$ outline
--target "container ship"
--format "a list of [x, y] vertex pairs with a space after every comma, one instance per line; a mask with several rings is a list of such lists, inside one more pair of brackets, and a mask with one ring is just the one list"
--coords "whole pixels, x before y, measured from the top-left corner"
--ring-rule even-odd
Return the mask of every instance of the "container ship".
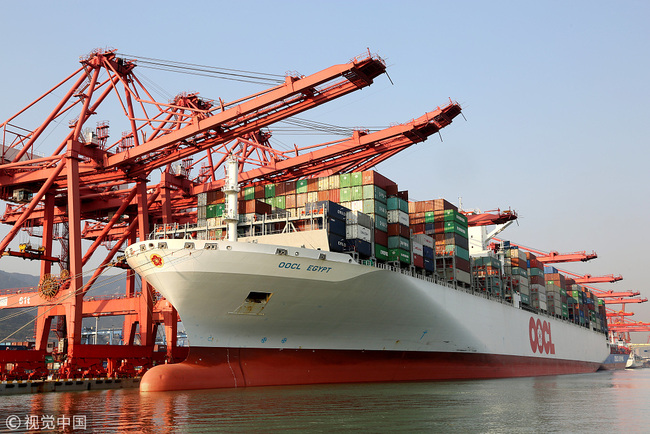
[[154, 366], [142, 377], [141, 391], [152, 391], [330, 383], [478, 379], [596, 372], [610, 354], [603, 303], [589, 291], [537, 260], [534, 255], [503, 242], [496, 248], [470, 253], [470, 241], [481, 237], [455, 205], [445, 200], [408, 201], [408, 191], [400, 191], [396, 183], [374, 171], [361, 172], [238, 188], [236, 161], [230, 162], [224, 190], [199, 194], [196, 224], [156, 226], [148, 239], [127, 247], [125, 257], [132, 268], [177, 308], [190, 341], [190, 354], [183, 363]]

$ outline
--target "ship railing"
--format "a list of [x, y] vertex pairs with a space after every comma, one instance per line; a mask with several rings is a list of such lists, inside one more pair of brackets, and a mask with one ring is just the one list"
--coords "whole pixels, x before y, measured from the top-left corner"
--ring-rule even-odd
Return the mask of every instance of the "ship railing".
[[422, 280], [433, 283], [453, 289], [465, 292], [472, 295], [477, 296], [506, 305], [513, 306], [513, 303], [499, 296], [493, 296], [487, 292], [477, 291], [471, 288], [458, 285], [454, 282], [450, 282], [435, 275], [429, 276], [416, 272], [411, 268], [402, 268], [390, 264], [375, 262], [377, 261], [361, 261], [361, 265], [366, 265], [385, 270], [395, 272], [413, 277]]

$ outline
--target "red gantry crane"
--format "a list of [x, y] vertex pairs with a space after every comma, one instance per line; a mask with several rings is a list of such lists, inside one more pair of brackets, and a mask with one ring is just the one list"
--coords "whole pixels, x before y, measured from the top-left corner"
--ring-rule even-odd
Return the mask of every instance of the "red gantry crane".
[[[522, 246], [511, 242], [510, 245], [529, 252], [534, 253], [539, 261], [545, 264], [555, 263], [572, 262], [580, 261], [585, 262], [597, 258], [597, 254], [595, 252], [587, 253], [585, 251], [568, 253], [561, 254], [555, 251], [547, 252], [538, 251], [529, 247]], [[502, 242], [500, 239], [494, 238], [495, 241]]]
[[[106, 268], [120, 264], [116, 257], [126, 245], [148, 236], [150, 224], [186, 221], [196, 217], [196, 194], [221, 187], [224, 181], [216, 176], [228, 155], [235, 154], [240, 161], [240, 181], [250, 184], [364, 170], [439, 131], [461, 112], [459, 104], [451, 103], [412, 121], [377, 132], [356, 131], [350, 139], [281, 152], [272, 148], [263, 128], [370, 85], [386, 69], [382, 58], [367, 54], [308, 76], [287, 76], [271, 88], [229, 103], [204, 100], [196, 94], [181, 94], [168, 102], [157, 102], [134, 72], [138, 61], [119, 56], [115, 50], [97, 50], [80, 60], [81, 67], [46, 93], [0, 125], [3, 134], [0, 152], [0, 199], [10, 202], [1, 220], [13, 226], [0, 244], [0, 253], [14, 254], [8, 246], [22, 228], [42, 227], [43, 245], [36, 254], [41, 261], [41, 285], [31, 293], [7, 293], [7, 308], [23, 306], [25, 301], [38, 310], [36, 322], [36, 349], [10, 361], [41, 376], [45, 350], [53, 320], [66, 348], [61, 354], [61, 377], [89, 376], [108, 371], [109, 376], [134, 373], [133, 366], [145, 367], [154, 362], [182, 360], [184, 354], [175, 347], [177, 313], [167, 301], [157, 297], [145, 280], [138, 293], [133, 272], [127, 271], [125, 297], [97, 300], [86, 296]], [[123, 346], [81, 345], [81, 326], [84, 316], [125, 315]], [[117, 102], [128, 129], [115, 141], [109, 142], [109, 123], [100, 121], [95, 128], [85, 127], [111, 97]], [[40, 126], [30, 130], [18, 125], [21, 114], [53, 94], [64, 94]], [[152, 355], [157, 327], [164, 324], [168, 345], [163, 357]], [[68, 133], [54, 144], [49, 135], [62, 120], [76, 112]], [[58, 275], [52, 273], [54, 239], [63, 242]], [[97, 267], [87, 270], [91, 260], [103, 244], [110, 250]], [[49, 156], [37, 155], [36, 147], [55, 148]], [[150, 177], [157, 168], [161, 171], [159, 183], [150, 184]], [[192, 179], [191, 172], [200, 163], [199, 175]], [[93, 241], [87, 249], [81, 248], [83, 239]]]

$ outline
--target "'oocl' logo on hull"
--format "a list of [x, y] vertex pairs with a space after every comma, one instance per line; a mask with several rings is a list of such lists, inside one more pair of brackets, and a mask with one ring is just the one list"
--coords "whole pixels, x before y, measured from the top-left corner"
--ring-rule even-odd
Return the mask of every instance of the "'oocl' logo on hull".
[[531, 348], [533, 353], [538, 352], [541, 354], [545, 353], [548, 354], [555, 354], [555, 347], [552, 342], [551, 329], [551, 324], [546, 321], [536, 320], [531, 316], [529, 323], [529, 336]]

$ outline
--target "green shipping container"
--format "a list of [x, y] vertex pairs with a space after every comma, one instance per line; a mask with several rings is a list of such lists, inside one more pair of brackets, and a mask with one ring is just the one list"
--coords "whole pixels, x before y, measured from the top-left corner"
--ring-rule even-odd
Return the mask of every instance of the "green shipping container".
[[425, 214], [425, 223], [434, 223], [435, 221], [435, 216], [433, 211], [426, 211]]
[[364, 200], [368, 199], [372, 199], [376, 200], [385, 204], [387, 200], [386, 191], [381, 188], [377, 186], [373, 185], [363, 185], [363, 198]]
[[389, 236], [388, 239], [388, 246], [391, 250], [395, 248], [404, 250], [409, 251], [410, 249], [410, 241], [406, 238], [399, 236]]
[[382, 231], [383, 232], [387, 232], [388, 228], [388, 226], [387, 219], [377, 214], [369, 214], [374, 220], [374, 227], [378, 230]]
[[273, 198], [275, 195], [275, 184], [266, 184], [265, 187], [265, 198]]
[[463, 214], [453, 209], [443, 210], [444, 216], [444, 221], [453, 221], [466, 227], [467, 227], [468, 221], [467, 217]]
[[275, 198], [273, 197], [267, 197], [269, 198], [265, 198], [264, 201], [265, 203], [272, 206], [273, 207], [275, 203]]
[[397, 248], [395, 249], [389, 249], [389, 261], [398, 261], [406, 264], [410, 264], [411, 262], [410, 258], [410, 254], [408, 251], [401, 249]]
[[339, 193], [340, 197], [340, 202], [351, 202], [352, 200], [352, 191], [350, 187], [345, 187], [340, 189]]
[[363, 199], [363, 187], [361, 186], [355, 186], [351, 187], [351, 199], [352, 201], [361, 200]]
[[363, 179], [362, 172], [354, 172], [350, 174], [351, 176], [350, 186], [361, 186], [363, 182]]
[[389, 257], [389, 252], [388, 247], [377, 244], [375, 244], [375, 256], [378, 260], [382, 260], [387, 261]]
[[307, 193], [308, 191], [308, 180], [306, 179], [301, 179], [303, 180], [298, 180], [296, 183], [296, 193]]
[[385, 204], [379, 201], [370, 199], [365, 199], [367, 200], [363, 200], [363, 213], [368, 214], [373, 214], [378, 215], [384, 218], [387, 218], [387, 209]]
[[245, 187], [244, 190], [244, 200], [254, 200], [255, 198], [255, 188], [253, 187]]
[[339, 184], [340, 184], [340, 188], [349, 187], [351, 186], [351, 174], [341, 174]]
[[458, 234], [466, 238], [467, 238], [468, 234], [467, 233], [467, 227], [464, 226], [456, 223], [457, 222], [451, 221], [446, 221], [444, 224], [444, 231], [445, 233], [449, 232], [453, 232]]
[[468, 250], [455, 245], [446, 245], [444, 249], [448, 252], [454, 252], [454, 255], [462, 259], [468, 260], [469, 262], [469, 252]]
[[530, 298], [529, 296], [525, 294], [521, 294], [521, 299], [522, 303], [527, 304], [525, 305], [530, 305]]
[[213, 204], [211, 205], [207, 205], [206, 208], [206, 218], [212, 218], [219, 217], [217, 214], [217, 204]]
[[277, 196], [276, 198], [275, 196], [275, 201], [273, 205], [274, 206], [277, 208], [286, 209], [286, 201], [285, 196]]
[[398, 197], [388, 197], [387, 200], [387, 209], [390, 210], [400, 210], [407, 213], [409, 212], [408, 207], [408, 202]]

